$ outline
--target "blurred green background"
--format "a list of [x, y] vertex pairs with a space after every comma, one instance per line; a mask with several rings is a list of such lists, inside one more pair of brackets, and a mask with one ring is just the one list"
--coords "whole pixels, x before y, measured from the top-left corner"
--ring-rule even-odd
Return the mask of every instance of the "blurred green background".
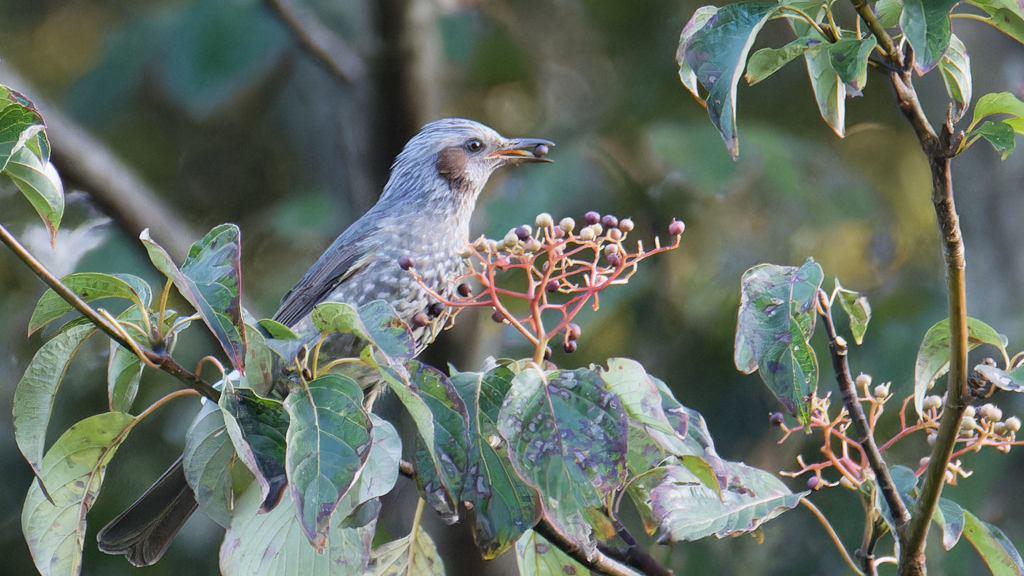
[[[767, 416], [778, 407], [757, 376], [742, 376], [732, 365], [732, 339], [742, 271], [761, 262], [798, 265], [811, 255], [847, 287], [867, 294], [875, 313], [864, 344], [852, 351], [852, 368], [892, 384], [896, 397], [881, 431], [886, 438], [898, 428], [894, 412], [912, 387], [914, 355], [926, 329], [945, 315], [945, 290], [927, 167], [913, 135], [895, 109], [886, 78], [872, 71], [865, 97], [847, 100], [848, 136], [839, 140], [818, 116], [803, 64], [798, 61], [755, 87], [739, 86], [740, 160], [732, 162], [702, 107], [679, 84], [674, 56], [680, 31], [699, 2], [595, 0], [292, 0], [288, 8], [330, 30], [343, 75], [311, 56], [268, 0], [0, 0], [0, 81], [37, 99], [50, 123], [55, 163], [67, 183], [68, 209], [56, 250], [49, 247], [37, 217], [11, 184], [0, 185], [0, 219], [60, 275], [76, 271], [131, 272], [162, 286], [136, 239], [144, 226], [180, 259], [189, 244], [219, 222], [236, 222], [242, 229], [245, 299], [255, 315], [270, 316], [282, 295], [340, 232], [373, 203], [402, 144], [425, 122], [444, 116], [472, 117], [507, 135], [553, 139], [555, 164], [504, 171], [494, 177], [475, 216], [474, 233], [495, 237], [543, 212], [580, 219], [587, 209], [634, 218], [634, 237], [648, 244], [676, 217], [688, 223], [680, 250], [648, 260], [627, 287], [603, 293], [600, 312], [582, 315], [583, 336], [576, 354], [555, 353], [554, 362], [569, 368], [620, 356], [633, 357], [671, 385], [681, 401], [704, 414], [722, 456], [774, 471], [795, 469], [797, 453], [816, 460], [819, 436], [796, 435], [780, 447]], [[954, 160], [954, 177], [967, 247], [969, 312], [1008, 336], [1012, 351], [1024, 347], [1023, 155], [1005, 161], [981, 144]], [[768, 524], [762, 545], [749, 538], [687, 543], [653, 552], [678, 574], [835, 574], [849, 571], [815, 519], [802, 507]], [[96, 552], [94, 532], [143, 491], [178, 454], [196, 401], [177, 400], [140, 426], [118, 453], [89, 521], [84, 574], [133, 574], [125, 559]], [[1019, 494], [1024, 463], [1016, 449], [1004, 457], [991, 450], [962, 458], [975, 474], [944, 494], [1002, 528], [1020, 549], [1024, 544], [1024, 505]], [[5, 249], [0, 249], [0, 407], [10, 407], [15, 386], [42, 338], [25, 338], [25, 325], [44, 286]], [[20, 527], [21, 504], [32, 476], [15, 445], [9, 416], [0, 419], [0, 575], [35, 573]], [[953, 27], [972, 55], [976, 95], [1006, 90], [1024, 94], [1024, 48], [976, 21], [956, 20]], [[486, 356], [528, 356], [522, 341], [484, 315], [467, 314], [426, 353], [430, 363], [474, 370]], [[105, 409], [106, 342], [95, 336], [77, 358], [60, 390], [49, 442], [79, 418]], [[197, 514], [161, 562], [141, 574], [215, 574], [221, 529]], [[514, 574], [511, 555], [481, 564], [465, 529], [448, 529], [431, 524], [450, 574]], [[856, 496], [839, 488], [813, 494], [852, 552], [861, 539], [862, 515]], [[936, 539], [928, 565], [932, 574], [974, 574], [985, 569], [967, 542], [942, 555]], [[401, 536], [414, 489], [402, 482], [389, 500], [386, 528]], [[934, 74], [918, 80], [926, 110], [937, 123], [948, 106], [941, 79]], [[215, 346], [193, 327], [175, 351], [187, 367]], [[147, 371], [136, 410], [177, 387], [172, 378]], [[887, 453], [891, 462], [915, 466], [926, 445], [914, 437]], [[783, 23], [768, 25], [756, 45], [779, 46], [790, 39]], [[1005, 414], [1024, 413], [1019, 398], [996, 397]], [[836, 387], [826, 360], [820, 384], [823, 395]], [[147, 188], [162, 205], [127, 195]], [[795, 490], [805, 488], [803, 478], [785, 481]], [[973, 360], [996, 354], [980, 348]]]

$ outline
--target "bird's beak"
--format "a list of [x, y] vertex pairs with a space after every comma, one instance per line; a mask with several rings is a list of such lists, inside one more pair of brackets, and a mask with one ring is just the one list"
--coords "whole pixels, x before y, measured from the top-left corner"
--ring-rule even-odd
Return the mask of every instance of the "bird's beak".
[[502, 147], [490, 154], [491, 157], [500, 158], [508, 161], [531, 162], [553, 162], [549, 159], [544, 157], [547, 153], [547, 148], [555, 145], [554, 143], [543, 139], [523, 138], [508, 139]]

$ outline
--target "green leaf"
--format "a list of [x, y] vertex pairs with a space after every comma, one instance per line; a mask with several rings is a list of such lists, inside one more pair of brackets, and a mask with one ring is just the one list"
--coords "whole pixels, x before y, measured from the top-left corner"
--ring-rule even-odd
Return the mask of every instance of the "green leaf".
[[402, 444], [398, 433], [392, 424], [372, 413], [369, 414], [372, 425], [372, 442], [369, 454], [359, 476], [338, 505], [333, 516], [339, 519], [344, 519], [351, 515], [360, 505], [385, 495], [393, 489], [399, 476], [399, 466], [402, 454]]
[[652, 507], [655, 517], [659, 519], [662, 533], [658, 542], [670, 542], [698, 539], [713, 535], [720, 538], [757, 530], [763, 523], [796, 506], [808, 492], [794, 494], [773, 474], [738, 463], [726, 462], [725, 465], [730, 485], [719, 496], [703, 484], [687, 469], [680, 466], [670, 466], [660, 484], [651, 491]]
[[520, 479], [513, 468], [498, 432], [497, 424], [501, 405], [516, 375], [506, 366], [500, 366], [482, 374], [469, 372], [453, 374], [451, 380], [467, 407], [470, 415], [469, 437], [470, 443], [467, 460], [467, 474], [460, 500], [472, 504], [475, 540], [485, 559], [493, 559], [507, 550], [525, 532], [539, 520], [540, 508], [537, 494]]
[[903, 5], [901, 0], [877, 0], [876, 7], [879, 23], [885, 28], [891, 28], [898, 25], [902, 15]]
[[989, 116], [999, 114], [1006, 114], [1011, 116], [1011, 120], [1017, 121], [1009, 123], [1019, 132], [1024, 132], [1021, 127], [1024, 117], [1024, 103], [1013, 94], [1008, 92], [985, 94], [979, 99], [975, 107], [974, 114], [971, 126], [975, 125], [982, 119]]
[[264, 396], [268, 394], [274, 383], [275, 376], [274, 372], [275, 364], [273, 352], [268, 346], [265, 338], [259, 329], [249, 323], [245, 324], [246, 337], [245, 366], [245, 377], [247, 385], [259, 395]]
[[196, 309], [219, 342], [234, 366], [244, 373], [245, 335], [241, 310], [240, 232], [234, 224], [223, 224], [214, 228], [202, 239], [194, 244], [180, 270], [175, 265], [166, 251], [150, 238], [148, 230], [144, 230], [140, 236], [155, 267], [172, 280], [180, 292]]
[[261, 319], [258, 323], [261, 328], [267, 331], [270, 338], [282, 340], [295, 339], [300, 338], [291, 329], [276, 321], [271, 319]]
[[843, 137], [845, 133], [845, 102], [847, 95], [846, 85], [840, 78], [832, 66], [832, 61], [827, 42], [809, 48], [804, 55], [808, 72], [820, 115], [839, 137]]
[[86, 516], [99, 493], [107, 466], [136, 421], [131, 415], [117, 412], [108, 412], [89, 417], [72, 426], [57, 440], [44, 457], [38, 476], [47, 489], [51, 502], [41, 488], [39, 482], [33, 482], [28, 492], [22, 512], [22, 529], [37, 568], [43, 576], [76, 575], [81, 571], [83, 546], [87, 528]]
[[958, 122], [963, 116], [970, 104], [972, 96], [972, 78], [970, 62], [970, 58], [963, 43], [955, 34], [951, 34], [949, 48], [938, 64], [949, 97], [956, 103], [952, 122]]
[[391, 359], [411, 359], [416, 353], [415, 345], [410, 328], [400, 319], [392, 306], [383, 300], [375, 300], [356, 308], [348, 303], [326, 302], [318, 304], [311, 313], [311, 319], [315, 327], [323, 333], [352, 333], [358, 338], [371, 343]]
[[109, 407], [111, 411], [124, 412], [129, 412], [136, 396], [144, 366], [140, 358], [131, 351], [111, 340], [109, 347], [109, 355], [107, 373]]
[[[417, 435], [415, 452], [416, 480], [417, 485], [428, 504], [450, 525], [458, 520], [458, 498], [462, 491], [467, 468], [469, 441], [467, 433], [469, 418], [466, 406], [451, 382], [444, 374], [432, 367], [413, 360], [405, 365], [410, 373], [409, 382], [411, 391], [419, 396], [430, 410], [435, 424], [434, 451], [427, 449], [421, 437]], [[437, 462], [431, 457], [431, 453], [439, 455]]]
[[675, 434], [676, 431], [669, 422], [663, 409], [661, 394], [658, 388], [648, 376], [642, 365], [634, 360], [623, 358], [608, 359], [608, 368], [595, 367], [595, 371], [607, 384], [609, 391], [618, 396], [626, 413], [630, 420], [650, 429], [667, 434]]
[[[948, 318], [938, 322], [927, 331], [919, 349], [915, 365], [915, 408], [920, 416], [922, 412], [922, 403], [925, 395], [934, 385], [934, 381], [948, 371], [949, 359], [949, 323]], [[985, 323], [973, 318], [968, 318], [968, 351], [982, 344], [989, 344], [999, 349], [1006, 356], [1004, 337]]]
[[283, 498], [279, 505], [265, 513], [261, 513], [261, 494], [257, 485], [253, 485], [237, 500], [234, 516], [221, 544], [220, 553], [220, 568], [223, 576], [278, 576], [285, 574], [309, 576], [326, 574], [353, 575], [363, 574], [369, 558], [370, 546], [376, 525], [376, 517], [361, 526], [342, 527], [343, 518], [335, 518], [331, 523], [327, 553], [318, 553], [309, 543], [298, 523], [294, 506], [290, 498]]
[[41, 474], [47, 427], [52, 411], [56, 393], [71, 360], [87, 337], [95, 330], [92, 324], [74, 327], [46, 342], [36, 353], [15, 390], [13, 404], [13, 420], [16, 442], [24, 457], [37, 475]]
[[823, 279], [823, 270], [813, 259], [808, 259], [800, 268], [767, 264], [758, 265], [746, 271], [741, 280], [741, 303], [738, 315], [735, 343], [734, 361], [737, 369], [748, 374], [760, 369], [762, 378], [789, 413], [795, 415], [803, 425], [809, 421], [810, 401], [816, 390], [818, 375], [816, 356], [807, 341], [813, 333], [816, 310], [815, 297]]
[[[84, 301], [89, 302], [105, 298], [120, 298], [129, 300], [139, 309], [146, 310], [151, 302], [152, 294], [149, 285], [142, 279], [132, 275], [111, 275], [88, 272], [66, 275], [61, 281]], [[75, 309], [52, 289], [48, 289], [39, 300], [29, 321], [28, 334], [30, 335]]]
[[44, 161], [27, 146], [21, 146], [14, 151], [2, 172], [12, 179], [22, 193], [40, 216], [50, 235], [51, 242], [55, 241], [57, 230], [62, 218], [64, 207], [64, 194], [62, 182], [54, 166], [49, 161]]
[[915, 56], [914, 65], [919, 75], [924, 75], [938, 64], [949, 47], [951, 34], [950, 11], [960, 0], [903, 0], [903, 10], [900, 22], [901, 29], [914, 51]]
[[965, 525], [963, 534], [976, 549], [994, 576], [1019, 576], [1024, 573], [1024, 562], [1010, 539], [996, 526], [982, 521], [970, 512], [964, 510]]
[[264, 501], [264, 507], [267, 511], [276, 505], [288, 482], [285, 466], [286, 456], [286, 435], [289, 428], [289, 416], [282, 403], [271, 399], [260, 398], [251, 389], [234, 387], [230, 380], [225, 379], [219, 404], [224, 414], [225, 425], [235, 450], [241, 460], [257, 479]]
[[499, 432], [508, 444], [508, 452], [516, 473], [529, 485], [538, 490], [543, 513], [554, 528], [590, 556], [596, 548], [592, 522], [600, 522], [600, 510], [605, 498], [622, 487], [627, 473], [625, 459], [628, 437], [627, 419], [618, 397], [611, 393], [602, 379], [591, 370], [559, 371], [543, 374], [533, 368], [517, 375], [501, 408], [498, 423]]
[[1024, 366], [1019, 366], [1012, 371], [1008, 372], [986, 364], [980, 364], [973, 369], [987, 382], [1004, 391], [1020, 393], [1024, 391]]
[[843, 288], [839, 282], [837, 277], [835, 283], [838, 298], [841, 306], [848, 316], [850, 324], [850, 329], [855, 341], [858, 345], [862, 344], [864, 335], [871, 317], [871, 308], [866, 298], [862, 296], [857, 292]]
[[765, 79], [808, 50], [811, 46], [819, 44], [821, 40], [809, 38], [800, 38], [779, 49], [764, 48], [757, 51], [751, 56], [747, 64], [745, 78], [749, 85], [753, 85]]
[[193, 420], [186, 434], [183, 458], [184, 471], [189, 484], [193, 488], [196, 499], [206, 515], [225, 528], [230, 527], [236, 497], [233, 478], [237, 460], [234, 447], [226, 430], [223, 413], [219, 406], [211, 402], [204, 402], [202, 408]]
[[328, 374], [308, 383], [307, 388], [290, 393], [284, 403], [290, 419], [287, 437], [286, 468], [288, 473], [290, 494], [295, 504], [299, 522], [305, 534], [319, 552], [327, 549], [331, 516], [341, 499], [352, 485], [368, 456], [372, 440], [369, 417], [362, 405], [363, 394], [359, 385], [349, 377], [338, 374]]
[[553, 545], [541, 535], [532, 530], [528, 530], [515, 544], [516, 560], [520, 576], [579, 575], [587, 574], [589, 570], [559, 548]]
[[958, 541], [964, 530], [965, 524], [965, 517], [964, 512], [958, 504], [945, 498], [940, 498], [937, 506], [931, 519], [942, 529], [942, 544], [945, 550], [950, 550]]
[[986, 21], [991, 25], [1019, 42], [1024, 43], [1024, 17], [1021, 6], [1014, 0], [967, 0], [967, 2], [984, 10], [990, 16]]
[[850, 90], [859, 93], [866, 87], [867, 78], [868, 58], [878, 44], [874, 37], [870, 35], [863, 39], [849, 38], [841, 39], [827, 47], [831, 65], [841, 81], [845, 83]]
[[705, 101], [711, 120], [720, 133], [733, 159], [738, 156], [738, 143], [735, 123], [736, 89], [745, 65], [747, 55], [758, 33], [764, 24], [779, 11], [776, 3], [747, 1], [728, 5], [713, 11], [711, 7], [703, 7], [696, 12], [684, 29], [680, 41], [677, 57], [682, 81], [699, 99], [693, 79], [698, 80], [709, 91]]
[[1015, 147], [1015, 130], [1010, 124], [1004, 121], [986, 121], [969, 133], [966, 137], [971, 140], [973, 137], [980, 136], [990, 143], [995, 150], [1000, 154], [1001, 160], [1005, 160], [1013, 151]]
[[423, 576], [444, 576], [445, 572], [443, 562], [432, 539], [418, 524], [414, 532], [415, 538], [412, 534], [374, 549], [371, 554], [371, 568], [365, 572], [366, 576], [404, 576], [408, 575]]
[[34, 103], [22, 94], [5, 86], [0, 86], [0, 171], [4, 170], [11, 156], [23, 147], [27, 147], [44, 162], [48, 162], [50, 149], [45, 130], [45, 123]]

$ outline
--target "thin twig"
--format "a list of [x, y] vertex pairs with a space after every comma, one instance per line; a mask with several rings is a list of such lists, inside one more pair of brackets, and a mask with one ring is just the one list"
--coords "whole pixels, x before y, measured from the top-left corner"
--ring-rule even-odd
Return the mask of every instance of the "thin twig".
[[209, 384], [177, 363], [167, 353], [159, 354], [141, 346], [130, 338], [126, 339], [119, 328], [113, 325], [55, 276], [24, 247], [4, 226], [0, 223], [0, 240], [48, 286], [98, 328], [119, 344], [128, 349], [139, 349], [145, 357], [139, 357], [148, 363], [158, 366], [201, 394], [215, 401], [219, 401], [220, 393]]
[[842, 554], [844, 559], [854, 572], [860, 575], [864, 573], [859, 569], [854, 561], [850, 556], [842, 542], [825, 516], [817, 507], [806, 498], [802, 498], [800, 502], [811, 511], [814, 516], [819, 520], [828, 532], [833, 542]]
[[264, 0], [268, 7], [279, 16], [292, 32], [301, 46], [337, 78], [349, 84], [353, 84], [365, 75], [365, 67], [362, 58], [331, 30], [319, 21], [317, 16], [303, 7], [289, 0]]
[[837, 335], [827, 297], [824, 292], [819, 291], [818, 308], [827, 332], [833, 366], [844, 406], [848, 412], [857, 434], [856, 440], [862, 448], [875, 475], [877, 485], [890, 509], [897, 531], [901, 531], [911, 519], [910, 514], [898, 493], [887, 466], [878, 449], [857, 395], [856, 386], [849, 369], [847, 344]]

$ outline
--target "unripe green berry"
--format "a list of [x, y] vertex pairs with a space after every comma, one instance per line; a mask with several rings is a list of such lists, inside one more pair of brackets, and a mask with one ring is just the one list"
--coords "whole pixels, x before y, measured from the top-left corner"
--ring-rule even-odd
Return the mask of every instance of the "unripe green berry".
[[930, 461], [930, 457], [929, 456], [925, 456], [920, 459], [919, 463], [919, 467], [921, 468], [925, 468], [929, 465]]
[[846, 476], [842, 476], [840, 480], [840, 485], [845, 488], [852, 490], [855, 490], [856, 488], [855, 484]]
[[971, 431], [975, 429], [977, 425], [976, 419], [972, 416], [963, 418], [961, 425], [961, 431]]
[[984, 405], [979, 409], [979, 413], [982, 419], [991, 422], [999, 422], [1002, 418], [1002, 410], [990, 403]]
[[855, 378], [855, 383], [858, 387], [865, 388], [871, 385], [872, 381], [872, 377], [868, 374], [861, 373]]
[[1005, 422], [994, 422], [992, 429], [993, 433], [1001, 436], [1006, 435], [1008, 431]]
[[576, 225], [574, 220], [570, 217], [564, 217], [559, 223], [559, 228], [568, 233], [573, 231]]
[[1005, 424], [1006, 430], [1014, 433], [1020, 430], [1021, 426], [1021, 421], [1017, 416], [1013, 416], [1006, 419]]
[[539, 228], [547, 228], [553, 226], [553, 220], [552, 216], [548, 213], [541, 213], [536, 217], [535, 221], [535, 225]]
[[928, 434], [927, 438], [927, 442], [930, 447], [934, 447], [935, 444], [937, 440], [937, 433], [932, 433]]
[[603, 232], [603, 228], [601, 224], [599, 223], [595, 223], [590, 226], [590, 228], [594, 230], [595, 237], [600, 236]]
[[503, 239], [504, 244], [509, 247], [514, 246], [518, 243], [519, 237], [517, 234], [516, 229], [512, 229], [507, 233]]
[[935, 395], [929, 395], [924, 398], [922, 405], [925, 410], [933, 409], [937, 409], [941, 407], [942, 401], [940, 397]]
[[975, 408], [972, 406], [967, 406], [964, 412], [964, 415], [965, 419], [968, 418], [972, 418], [975, 416], [976, 412]]
[[594, 232], [593, 228], [588, 226], [584, 228], [580, 231], [579, 238], [583, 241], [591, 241], [595, 239], [596, 235]]
[[534, 252], [541, 249], [542, 245], [536, 238], [530, 237], [523, 243], [524, 250]]
[[885, 384], [876, 386], [873, 392], [875, 398], [879, 400], [883, 399], [887, 396], [889, 391], [889, 387]]

